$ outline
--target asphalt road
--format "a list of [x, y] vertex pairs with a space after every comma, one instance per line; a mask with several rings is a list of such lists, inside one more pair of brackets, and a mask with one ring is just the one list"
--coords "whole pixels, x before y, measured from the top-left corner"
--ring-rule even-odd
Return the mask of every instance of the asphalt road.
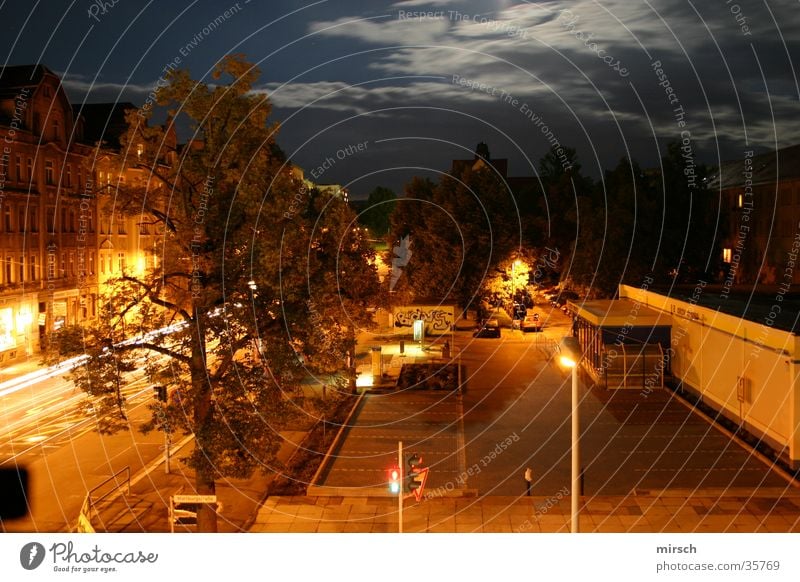
[[[338, 487], [373, 488], [385, 482], [387, 469], [393, 463], [398, 439], [410, 444], [431, 466], [429, 492], [473, 490], [479, 495], [514, 496], [525, 495], [525, 468], [533, 469], [533, 494], [548, 497], [569, 489], [571, 442], [571, 377], [552, 360], [553, 346], [569, 331], [570, 320], [558, 312], [550, 315], [544, 333], [527, 333], [503, 328], [502, 338], [473, 338], [469, 331], [456, 331], [454, 354], [459, 354], [465, 370], [466, 390], [463, 397], [451, 396], [449, 407], [440, 392], [424, 391], [369, 396], [345, 438], [324, 484]], [[786, 481], [764, 463], [675, 399], [669, 390], [655, 390], [648, 394], [635, 389], [610, 391], [594, 388], [584, 380], [580, 385], [581, 445], [585, 495], [625, 495], [638, 490], [752, 490], [756, 488], [786, 488]]]

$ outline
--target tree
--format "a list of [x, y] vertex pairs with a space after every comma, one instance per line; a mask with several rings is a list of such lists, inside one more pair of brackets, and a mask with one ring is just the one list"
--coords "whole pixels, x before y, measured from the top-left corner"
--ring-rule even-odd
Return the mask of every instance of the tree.
[[691, 146], [675, 141], [668, 145], [667, 152], [661, 161], [661, 172], [656, 181], [654, 188], [658, 196], [664, 227], [660, 237], [659, 265], [657, 271], [659, 275], [670, 273], [693, 283], [707, 271], [715, 272], [719, 255], [715, 235], [719, 236], [718, 222], [724, 224], [725, 208], [712, 208], [712, 201], [706, 185], [709, 172], [706, 166], [694, 163]]
[[[260, 72], [238, 55], [224, 58], [212, 72], [213, 85], [192, 80], [187, 71], [176, 70], [158, 93], [158, 104], [169, 110], [168, 127], [150, 126], [151, 111], [130, 111], [127, 117], [129, 128], [121, 140], [120, 171], [128, 167], [145, 168], [159, 187], [131, 184], [115, 193], [119, 212], [134, 213], [163, 232], [155, 267], [140, 277], [127, 272], [111, 282], [105, 305], [106, 316], [84, 332], [80, 349], [88, 357], [74, 378], [85, 391], [113, 392], [113, 381], [94, 382], [122, 372], [114, 361], [123, 353], [142, 360], [152, 381], [167, 388], [168, 402], [152, 404], [153, 419], [144, 429], [171, 429], [194, 435], [195, 449], [185, 461], [195, 472], [197, 493], [213, 495], [218, 477], [246, 477], [258, 468], [269, 472], [281, 443], [279, 431], [299, 410], [293, 396], [304, 373], [332, 373], [343, 368], [347, 350], [352, 350], [354, 329], [369, 322], [365, 308], [378, 288], [377, 273], [367, 262], [370, 250], [355, 226], [355, 217], [340, 198], [308, 189], [291, 174], [275, 140], [278, 126], [269, 123], [270, 105], [266, 97], [250, 91]], [[182, 148], [169, 141], [169, 125], [181, 121], [191, 127], [191, 140]], [[198, 530], [216, 532], [216, 514], [210, 506], [200, 506]], [[55, 339], [62, 353], [77, 349], [66, 336]]]
[[390, 217], [395, 208], [397, 196], [393, 191], [387, 188], [378, 186], [369, 195], [367, 202], [367, 207], [362, 213], [360, 217], [360, 222], [364, 225], [369, 228], [373, 236], [380, 237], [384, 236], [389, 232], [390, 222]]
[[638, 164], [623, 157], [613, 170], [606, 171], [603, 180], [596, 184], [592, 196], [579, 198], [580, 209], [577, 239], [571, 267], [571, 278], [573, 282], [592, 290], [593, 294], [609, 297], [614, 295], [620, 283], [640, 284], [643, 278], [652, 274], [657, 251], [656, 242], [657, 230], [653, 226], [661, 223], [653, 191], [648, 185]]
[[392, 219], [394, 241], [408, 234], [411, 238], [414, 255], [404, 271], [405, 285], [418, 297], [444, 301], [454, 301], [466, 309], [479, 298], [486, 278], [492, 273], [495, 265], [520, 245], [518, 224], [512, 195], [490, 164], [483, 163], [464, 168], [454, 176], [446, 175], [435, 185], [430, 181], [417, 178], [406, 187], [406, 198], [400, 202]]

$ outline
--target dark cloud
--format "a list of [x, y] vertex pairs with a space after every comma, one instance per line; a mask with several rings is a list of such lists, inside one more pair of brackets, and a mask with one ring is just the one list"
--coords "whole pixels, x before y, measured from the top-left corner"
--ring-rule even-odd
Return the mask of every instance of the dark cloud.
[[[292, 1], [260, 2], [119, 3], [96, 21], [87, 15], [87, 6], [55, 0], [30, 6], [4, 3], [0, 15], [9, 31], [2, 41], [3, 60], [14, 65], [39, 61], [65, 74], [65, 86], [75, 101], [128, 100], [141, 103], [166, 64], [179, 57], [195, 76], [205, 76], [217, 59], [230, 52], [244, 52], [263, 69], [261, 90], [270, 94], [282, 126], [281, 143], [298, 164], [310, 168], [345, 144], [370, 140], [370, 149], [329, 170], [326, 181], [353, 182], [353, 193], [363, 195], [382, 182], [398, 190], [421, 167], [447, 171], [450, 160], [486, 140], [497, 157], [509, 157], [511, 174], [527, 174], [553, 141], [542, 130], [543, 124], [560, 143], [576, 147], [586, 169], [596, 176], [622, 156], [631, 154], [645, 166], [655, 165], [666, 143], [689, 129], [699, 158], [708, 162], [739, 156], [745, 148], [766, 149], [800, 142], [800, 134], [795, 120], [799, 93], [795, 63], [799, 55], [800, 19], [795, 18], [796, 6], [785, 2], [736, 2], [581, 0], [567, 2], [435, 1], [372, 2], [365, 8], [355, 0], [298, 5]], [[678, 101], [671, 102], [652, 65], [658, 60]], [[686, 128], [677, 125], [676, 105], [685, 111]]]

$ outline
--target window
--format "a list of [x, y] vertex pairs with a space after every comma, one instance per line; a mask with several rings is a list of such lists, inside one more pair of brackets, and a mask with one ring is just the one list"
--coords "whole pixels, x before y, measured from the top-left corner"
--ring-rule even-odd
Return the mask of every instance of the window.
[[147, 223], [140, 223], [139, 228], [139, 234], [142, 235], [149, 235], [150, 233], [150, 225]]
[[5, 209], [4, 218], [4, 228], [6, 233], [10, 233], [13, 232], [12, 225], [12, 216], [11, 212], [12, 212], [11, 208], [8, 204]]
[[19, 183], [25, 181], [25, 177], [22, 171], [22, 157], [18, 154], [15, 158], [15, 164], [16, 178]]
[[75, 265], [75, 256], [74, 252], [69, 252], [69, 270], [68, 272], [69, 276], [73, 276], [73, 278], [76, 274]]
[[31, 206], [30, 211], [28, 215], [29, 219], [30, 233], [38, 233], [38, 206]]
[[54, 234], [56, 231], [55, 216], [55, 208], [49, 206], [47, 209], [46, 227], [46, 231], [51, 234]]
[[25, 278], [25, 272], [24, 255], [21, 255], [19, 259], [18, 268], [18, 281], [20, 282], [24, 282]]
[[69, 232], [76, 232], [75, 217], [75, 210], [70, 208], [69, 213]]
[[125, 253], [118, 253], [118, 268], [120, 273], [123, 273], [126, 267], [126, 264]]
[[737, 197], [737, 208], [739, 209], [743, 208], [743, 194], [741, 193], [739, 193]]
[[86, 218], [87, 222], [87, 230], [90, 234], [95, 232], [94, 228], [93, 215], [93, 211], [90, 207], [90, 209], [88, 209]]
[[65, 186], [68, 188], [72, 187], [72, 168], [71, 164], [67, 164], [65, 178]]
[[732, 249], [730, 248], [724, 248], [723, 251], [723, 262], [726, 263], [731, 263], [732, 257]]
[[106, 270], [105, 269], [105, 257], [104, 253], [100, 253], [99, 258], [100, 273], [101, 275], [105, 275]]
[[26, 211], [25, 207], [18, 207], [18, 231], [24, 233], [26, 230]]
[[60, 122], [58, 119], [54, 119], [53, 122], [53, 139], [56, 140], [60, 140]]
[[60, 269], [61, 277], [66, 277], [66, 253], [62, 252], [61, 257], [60, 265]]
[[95, 273], [95, 256], [94, 252], [90, 252], [89, 254], [88, 263], [87, 274], [92, 275]]
[[36, 281], [38, 275], [36, 267], [36, 254], [31, 254], [29, 261], [29, 277], [30, 281]]
[[5, 284], [12, 284], [13, 261], [12, 256], [7, 256], [5, 264]]
[[45, 181], [47, 185], [55, 185], [55, 176], [54, 165], [52, 160], [45, 160]]
[[68, 232], [67, 208], [66, 210], [66, 208], [62, 206], [61, 211], [61, 232]]
[[118, 234], [122, 235], [127, 234], [126, 229], [125, 219], [121, 213], [117, 213], [116, 216], [117, 226], [117, 230]]
[[34, 126], [33, 128], [35, 133], [40, 133], [41, 129], [41, 117], [40, 112], [36, 111], [33, 116], [33, 120]]
[[32, 182], [33, 180], [33, 161], [31, 157], [28, 157], [26, 161], [26, 176], [25, 180]]

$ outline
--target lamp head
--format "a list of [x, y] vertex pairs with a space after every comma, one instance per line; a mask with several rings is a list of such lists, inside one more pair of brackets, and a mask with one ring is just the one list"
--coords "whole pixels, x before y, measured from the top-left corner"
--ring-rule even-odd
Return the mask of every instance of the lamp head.
[[560, 348], [559, 361], [562, 366], [568, 368], [574, 368], [577, 366], [583, 355], [582, 350], [576, 337], [565, 337], [560, 344]]

